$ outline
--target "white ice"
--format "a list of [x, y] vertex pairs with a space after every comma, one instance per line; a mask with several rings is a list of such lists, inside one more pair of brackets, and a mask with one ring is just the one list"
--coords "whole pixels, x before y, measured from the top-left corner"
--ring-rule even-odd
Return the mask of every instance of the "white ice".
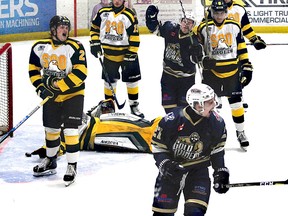
[[[30, 152], [44, 144], [44, 137], [40, 109], [15, 131], [13, 138], [9, 138], [0, 149], [0, 206], [1, 215], [50, 215], [61, 215], [74, 216], [82, 214], [88, 216], [145, 216], [152, 215], [151, 206], [153, 198], [154, 183], [157, 173], [152, 155], [146, 154], [116, 153], [81, 152], [78, 167], [78, 175], [75, 183], [66, 188], [62, 180], [66, 167], [66, 160], [65, 156], [58, 160], [57, 174], [49, 177], [38, 178], [32, 177], [32, 168], [40, 161], [37, 157], [28, 158], [24, 156], [25, 152]], [[286, 114], [287, 84], [288, 79], [286, 54], [288, 46], [272, 45], [263, 50], [257, 51], [252, 46], [248, 46], [250, 59], [254, 67], [253, 79], [249, 86], [244, 89], [245, 101], [250, 105], [245, 116], [245, 131], [250, 141], [250, 145], [246, 153], [240, 151], [238, 143], [236, 139], [235, 130], [227, 100], [223, 98], [224, 106], [220, 113], [226, 121], [228, 132], [228, 138], [226, 146], [226, 165], [230, 170], [230, 183], [261, 181], [285, 180], [288, 178], [287, 165], [287, 156], [288, 148], [286, 135], [288, 118]], [[259, 215], [264, 216], [276, 215], [281, 216], [286, 216], [288, 212], [287, 199], [288, 190], [288, 186], [261, 186], [232, 188], [225, 194], [220, 195], [212, 190], [208, 210], [206, 216], [218, 215], [227, 216]], [[141, 43], [139, 55], [142, 72], [142, 79], [140, 83], [140, 107], [148, 120], [165, 114], [161, 105], [160, 86], [160, 80], [162, 72], [163, 40], [153, 35], [141, 35]], [[14, 126], [41, 102], [30, 82], [28, 74], [28, 60], [33, 40], [23, 42], [13, 42], [13, 77], [14, 107]], [[103, 97], [103, 82], [100, 77], [101, 69], [99, 61], [90, 54], [89, 37], [77, 37], [86, 47], [89, 74], [86, 81], [85, 112], [98, 103]], [[262, 38], [268, 43], [287, 42], [287, 34], [261, 34]], [[117, 92], [117, 96], [120, 103], [127, 99], [125, 86], [119, 81]], [[176, 216], [183, 215], [183, 200], [181, 198]], [[128, 103], [122, 111], [129, 112]]]

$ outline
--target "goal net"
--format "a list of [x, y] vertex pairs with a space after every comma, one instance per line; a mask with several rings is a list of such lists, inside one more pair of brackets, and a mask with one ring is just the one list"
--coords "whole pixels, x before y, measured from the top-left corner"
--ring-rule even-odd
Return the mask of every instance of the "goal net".
[[13, 125], [13, 111], [12, 104], [13, 100], [12, 83], [12, 47], [10, 43], [5, 43], [7, 44], [0, 44], [0, 136], [5, 133], [12, 129]]

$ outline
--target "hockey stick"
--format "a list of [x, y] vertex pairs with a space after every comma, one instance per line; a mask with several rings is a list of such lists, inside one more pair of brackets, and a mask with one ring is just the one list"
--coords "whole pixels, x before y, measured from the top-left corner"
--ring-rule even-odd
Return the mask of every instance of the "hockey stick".
[[103, 72], [105, 76], [107, 82], [108, 82], [110, 90], [111, 90], [112, 94], [113, 97], [115, 101], [118, 108], [118, 109], [122, 109], [125, 105], [126, 101], [126, 99], [123, 104], [119, 104], [119, 103], [116, 96], [114, 89], [109, 78], [109, 76], [104, 66], [102, 59], [99, 56], [99, 60], [103, 69]]
[[[200, 64], [198, 60], [198, 58], [199, 57], [195, 56], [197, 62], [198, 70], [199, 73], [201, 78], [201, 82], [203, 80], [203, 76]], [[179, 0], [183, 15], [183, 16], [186, 21], [186, 15], [182, 0]], [[193, 33], [193, 29], [192, 32], [189, 32], [189, 36], [191, 44], [193, 45], [193, 37], [192, 39]], [[196, 22], [195, 19], [194, 22]]]
[[285, 181], [269, 181], [255, 182], [239, 183], [226, 184], [225, 186], [226, 188], [239, 187], [256, 186], [265, 186], [282, 185], [287, 185], [288, 183], [288, 179]]
[[38, 105], [27, 115], [14, 127], [11, 130], [1, 137], [0, 142], [0, 144], [9, 136], [19, 127], [27, 120], [42, 106], [49, 100], [49, 97], [47, 97]]
[[[288, 45], [288, 43], [266, 43], [267, 46], [276, 45]], [[254, 45], [251, 43], [246, 43], [246, 45]]]

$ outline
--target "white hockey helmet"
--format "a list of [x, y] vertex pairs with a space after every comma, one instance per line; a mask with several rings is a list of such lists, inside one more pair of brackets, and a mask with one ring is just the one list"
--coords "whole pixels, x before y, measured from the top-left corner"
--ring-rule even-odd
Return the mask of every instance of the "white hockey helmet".
[[182, 18], [185, 18], [186, 16], [186, 19], [189, 19], [195, 22], [196, 20], [194, 13], [192, 11], [188, 11], [185, 13], [185, 17]]
[[[205, 84], [199, 83], [198, 84], [194, 84], [187, 92], [186, 96], [186, 100], [187, 102], [194, 111], [198, 114], [202, 115], [202, 114], [204, 111], [204, 102], [214, 98], [215, 100], [215, 94], [213, 89], [209, 86]], [[198, 104], [203, 108], [200, 111], [195, 109], [195, 105]], [[215, 102], [216, 104], [216, 101]]]

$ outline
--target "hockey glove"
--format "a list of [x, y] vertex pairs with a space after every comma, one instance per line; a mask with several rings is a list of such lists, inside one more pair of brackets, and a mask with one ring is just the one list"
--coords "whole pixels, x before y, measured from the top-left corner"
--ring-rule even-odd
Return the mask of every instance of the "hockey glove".
[[157, 28], [159, 24], [158, 20], [157, 19], [157, 18], [159, 11], [157, 7], [153, 5], [151, 5], [147, 8], [146, 13], [146, 25], [149, 30], [151, 33], [155, 31]]
[[242, 88], [243, 88], [249, 84], [252, 79], [252, 74], [253, 70], [252, 65], [248, 64], [250, 65], [243, 65], [242, 68], [241, 77], [240, 82], [241, 80]]
[[203, 48], [201, 44], [194, 44], [190, 46], [189, 47], [189, 52], [192, 58], [192, 60], [194, 63], [198, 63], [203, 57]]
[[90, 42], [90, 50], [92, 55], [93, 55], [97, 58], [101, 57], [103, 54], [100, 41], [95, 42], [91, 41]]
[[55, 87], [54, 82], [60, 79], [57, 78], [57, 77], [45, 75], [42, 77], [42, 81], [45, 87], [50, 90], [54, 93], [60, 90], [59, 88]]
[[53, 97], [54, 99], [54, 94], [53, 92], [42, 85], [41, 85], [37, 87], [36, 90], [37, 95], [41, 97], [43, 100], [47, 98], [48, 97], [52, 99]]
[[263, 39], [259, 36], [256, 35], [254, 36], [250, 39], [251, 44], [252, 43], [256, 50], [264, 49], [266, 48], [266, 44]]
[[218, 168], [218, 169], [214, 171], [213, 175], [214, 179], [214, 185], [213, 187], [216, 192], [221, 194], [224, 193], [225, 193], [230, 189], [226, 187], [226, 184], [229, 184], [229, 172], [228, 168], [224, 167], [222, 168]]
[[208, 70], [214, 69], [216, 67], [216, 63], [217, 61], [215, 59], [211, 58], [208, 56], [204, 56], [202, 60], [203, 69]]
[[185, 168], [178, 163], [174, 161], [168, 160], [170, 159], [165, 159], [160, 163], [159, 168], [160, 173], [166, 178], [173, 183], [178, 183], [182, 180], [183, 174], [187, 172]]

